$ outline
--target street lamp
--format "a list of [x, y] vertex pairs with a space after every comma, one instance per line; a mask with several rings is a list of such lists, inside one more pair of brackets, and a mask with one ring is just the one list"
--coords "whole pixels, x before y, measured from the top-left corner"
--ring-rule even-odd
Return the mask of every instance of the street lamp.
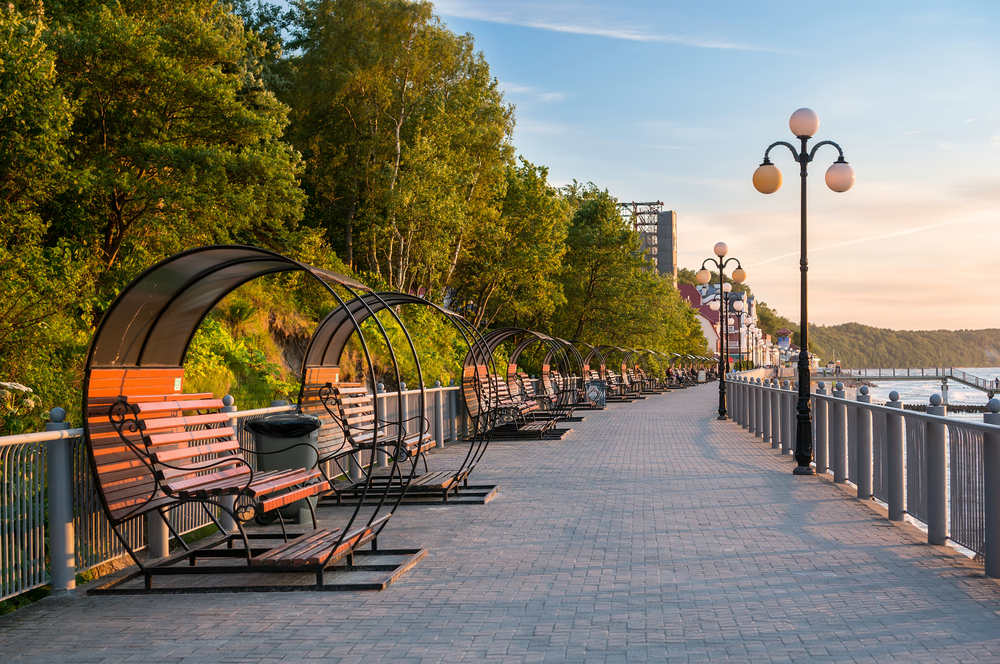
[[816, 474], [811, 465], [813, 454], [813, 443], [809, 386], [807, 290], [807, 166], [821, 146], [830, 145], [838, 149], [839, 157], [827, 170], [825, 180], [829, 188], [836, 192], [847, 192], [855, 183], [855, 172], [846, 161], [839, 145], [831, 141], [821, 141], [808, 150], [808, 141], [819, 129], [819, 118], [812, 109], [802, 108], [793, 113], [789, 122], [790, 131], [802, 142], [799, 150], [786, 141], [779, 141], [770, 145], [765, 152], [763, 162], [753, 174], [753, 184], [758, 191], [765, 194], [775, 193], [782, 184], [781, 172], [770, 161], [769, 154], [772, 149], [780, 145], [788, 148], [800, 166], [801, 194], [800, 267], [800, 350], [798, 364], [799, 385], [798, 389], [795, 458], [797, 465], [792, 472], [799, 475]]
[[750, 311], [744, 310], [744, 305], [742, 300], [737, 300], [732, 303], [733, 311], [731, 315], [735, 318], [735, 323], [737, 323], [738, 335], [738, 340], [739, 366], [743, 364], [744, 357], [743, 352], [743, 337], [742, 330], [749, 312]]
[[[697, 281], [701, 284], [708, 284], [711, 279], [711, 273], [706, 267], [709, 263], [718, 269], [720, 301], [719, 305], [720, 339], [719, 396], [718, 419], [723, 420], [727, 419], [726, 399], [726, 385], [725, 376], [728, 368], [727, 341], [728, 331], [723, 336], [722, 329], [727, 319], [726, 293], [730, 292], [732, 287], [724, 278], [725, 267], [731, 262], [735, 262], [737, 266], [732, 273], [732, 279], [737, 283], [743, 283], [746, 278], [746, 273], [737, 259], [733, 258], [725, 259], [728, 249], [727, 245], [723, 242], [718, 242], [714, 248], [715, 258], [709, 258], [704, 261], [696, 276]], [[712, 309], [717, 309], [709, 304]]]

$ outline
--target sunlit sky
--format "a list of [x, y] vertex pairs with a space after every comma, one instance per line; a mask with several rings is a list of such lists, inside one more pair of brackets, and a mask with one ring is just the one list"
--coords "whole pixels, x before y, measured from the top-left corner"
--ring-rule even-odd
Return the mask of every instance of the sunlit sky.
[[591, 181], [624, 201], [660, 200], [679, 214], [679, 265], [697, 269], [717, 241], [724, 240], [750, 273], [748, 281], [759, 298], [790, 318], [798, 320], [799, 170], [787, 150], [771, 153], [786, 179], [783, 188], [769, 197], [755, 192], [750, 179], [768, 144], [778, 140], [794, 140], [787, 126], [790, 113], [803, 106], [816, 110], [822, 123], [815, 139], [837, 141], [857, 173], [857, 185], [845, 194], [827, 190], [822, 175], [837, 156], [835, 148], [821, 148], [809, 177], [810, 321], [826, 325], [852, 321], [900, 329], [1000, 327], [1000, 264], [1000, 2], [902, 2], [705, 2], [646, 0], [438, 0], [435, 10], [452, 31], [472, 33], [516, 112], [515, 147], [530, 161], [548, 166], [552, 185]]

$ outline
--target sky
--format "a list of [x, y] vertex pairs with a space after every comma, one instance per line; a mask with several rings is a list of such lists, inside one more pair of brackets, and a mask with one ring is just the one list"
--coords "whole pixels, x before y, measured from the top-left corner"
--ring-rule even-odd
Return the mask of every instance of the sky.
[[1000, 2], [952, 0], [948, 2], [793, 2], [770, 0], [723, 2], [633, 0], [437, 0], [434, 11], [453, 32], [471, 33], [516, 112], [515, 147], [528, 161], [548, 167], [551, 185], [590, 181], [623, 201], [661, 201], [678, 215], [678, 265], [696, 270], [720, 240], [749, 272], [748, 282], [759, 299], [793, 320], [799, 320], [799, 167], [787, 150], [772, 150], [772, 160], [784, 174], [784, 186], [771, 196], [755, 191], [750, 179], [771, 142], [793, 139], [787, 118], [799, 107], [813, 108], [821, 120], [815, 139], [837, 141], [858, 177], [851, 191], [837, 194], [827, 189], [822, 176], [838, 154], [830, 145], [819, 149], [808, 173], [809, 320], [821, 325], [855, 322], [895, 329], [1000, 328], [1000, 307], [994, 302], [1000, 271]]

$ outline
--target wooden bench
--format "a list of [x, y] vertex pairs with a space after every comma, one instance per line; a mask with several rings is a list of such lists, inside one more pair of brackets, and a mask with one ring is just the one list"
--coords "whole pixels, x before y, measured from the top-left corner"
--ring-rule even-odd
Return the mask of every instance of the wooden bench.
[[[428, 432], [429, 424], [422, 415], [405, 419], [401, 423], [383, 419], [376, 425], [374, 396], [363, 386], [342, 384], [338, 385], [328, 384], [325, 403], [330, 409], [331, 395], [337, 409], [337, 419], [341, 425], [345, 439], [354, 450], [382, 450], [390, 458], [399, 453], [399, 461], [407, 459], [423, 461], [425, 473], [417, 475], [415, 471], [407, 482], [402, 471], [393, 476], [389, 471], [372, 475], [371, 482], [377, 493], [386, 489], [390, 492], [439, 493], [446, 503], [450, 493], [457, 493], [461, 482], [466, 479], [468, 472], [455, 473], [443, 471], [429, 471], [427, 452], [436, 446], [435, 438]], [[346, 480], [340, 485], [334, 485], [339, 503], [345, 493], [356, 493], [357, 483]]]
[[536, 420], [530, 414], [540, 410], [540, 406], [536, 402], [514, 397], [510, 393], [507, 381], [495, 375], [480, 376], [480, 397], [484, 410], [492, 410], [505, 415], [506, 422], [495, 422], [492, 436], [504, 438], [530, 438], [536, 436], [543, 440], [549, 432], [554, 429], [558, 421], [558, 417], [544, 416]]
[[110, 406], [108, 418], [119, 440], [107, 436], [93, 447], [102, 492], [114, 514], [131, 507], [148, 510], [151, 505], [165, 505], [182, 501], [212, 501], [223, 495], [237, 496], [236, 507], [230, 516], [244, 522], [306, 497], [316, 495], [330, 488], [316, 468], [255, 472], [245, 458], [237, 440], [227, 414], [219, 411], [223, 404], [221, 400], [201, 395], [182, 395], [159, 398], [155, 396], [131, 397], [121, 396]]
[[537, 394], [530, 378], [524, 372], [520, 372], [516, 374], [517, 384], [527, 401], [544, 405], [545, 416], [561, 419], [571, 418], [576, 407], [575, 399], [576, 393], [572, 390], [573, 403], [568, 400], [562, 404], [558, 393], [554, 395], [548, 394]]
[[382, 420], [376, 423], [374, 397], [364, 386], [331, 385], [330, 388], [339, 410], [339, 417], [346, 440], [355, 448], [379, 448], [389, 451], [391, 457], [395, 452], [397, 445], [404, 458], [422, 457], [426, 468], [426, 451], [434, 447], [435, 441], [429, 430], [429, 424], [425, 417], [421, 415], [398, 422]]
[[[317, 529], [311, 503], [314, 530], [304, 535], [282, 531], [248, 533], [243, 524], [254, 518], [331, 489], [316, 467], [258, 472], [246, 459], [251, 451], [240, 448], [228, 414], [220, 411], [224, 403], [210, 394], [187, 394], [180, 390], [184, 371], [179, 369], [90, 369], [87, 384], [85, 436], [97, 491], [111, 528], [140, 571], [113, 585], [142, 574], [146, 590], [151, 592], [153, 575], [246, 573], [250, 568], [279, 572], [301, 569], [303, 537], [309, 537], [313, 573], [321, 586], [323, 569], [351, 554], [356, 546], [377, 536], [379, 521], [341, 534], [337, 528]], [[143, 560], [130, 542], [129, 531], [144, 518], [161, 518], [183, 549], [159, 560]], [[184, 505], [200, 506], [223, 534], [193, 546], [186, 544], [170, 523], [169, 514]], [[199, 559], [229, 560], [225, 564], [195, 565]], [[218, 514], [228, 515], [231, 522], [220, 521]], [[177, 586], [163, 591], [178, 591]]]
[[636, 395], [630, 393], [625, 384], [621, 381], [619, 376], [610, 370], [606, 374], [606, 381], [608, 386], [607, 391], [607, 401], [630, 402], [636, 399]]

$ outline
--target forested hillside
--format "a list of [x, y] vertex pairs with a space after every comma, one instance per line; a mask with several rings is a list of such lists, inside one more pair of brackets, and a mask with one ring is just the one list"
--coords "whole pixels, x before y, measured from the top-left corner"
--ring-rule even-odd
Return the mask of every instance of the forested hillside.
[[[837, 360], [844, 367], [891, 368], [916, 367], [971, 367], [1000, 365], [1000, 329], [903, 331], [878, 328], [857, 323], [846, 323], [834, 326], [810, 326], [810, 350], [821, 358], [822, 363]], [[774, 338], [778, 329], [786, 328], [792, 331], [792, 343], [799, 345], [799, 324], [780, 314], [759, 299], [757, 303], [758, 326]], [[681, 268], [678, 277], [680, 283], [697, 284], [694, 270]], [[753, 293], [750, 284], [735, 284], [727, 275], [726, 280], [733, 285], [733, 291]], [[718, 281], [717, 273], [712, 272], [712, 284]]]
[[[43, 412], [55, 404], [78, 409], [83, 358], [95, 326], [115, 295], [147, 266], [182, 249], [214, 243], [252, 244], [352, 275], [373, 287], [417, 293], [459, 311], [481, 328], [514, 324], [577, 340], [679, 352], [708, 353], [699, 325], [670, 282], [650, 270], [636, 235], [619, 214], [614, 195], [597, 184], [550, 183], [546, 166], [519, 159], [511, 138], [516, 116], [471, 36], [453, 34], [434, 16], [431, 3], [399, 0], [306, 0], [288, 8], [244, 0], [229, 5], [210, 0], [86, 0], [46, 3], [22, 0], [0, 6], [0, 282], [0, 402], [0, 433], [36, 428]], [[221, 303], [196, 335], [186, 365], [191, 387], [235, 394], [241, 406], [254, 406], [293, 392], [302, 349], [316, 323], [331, 307], [294, 277], [276, 277], [247, 285]], [[425, 380], [454, 378], [463, 350], [454, 335], [433, 319], [406, 312], [424, 357]], [[30, 399], [12, 382], [32, 389]]]
[[836, 358], [843, 367], [960, 367], [997, 366], [1000, 362], [1000, 329], [970, 330], [897, 331], [877, 328], [856, 323], [848, 323], [835, 326], [810, 327], [810, 347], [825, 362]]

